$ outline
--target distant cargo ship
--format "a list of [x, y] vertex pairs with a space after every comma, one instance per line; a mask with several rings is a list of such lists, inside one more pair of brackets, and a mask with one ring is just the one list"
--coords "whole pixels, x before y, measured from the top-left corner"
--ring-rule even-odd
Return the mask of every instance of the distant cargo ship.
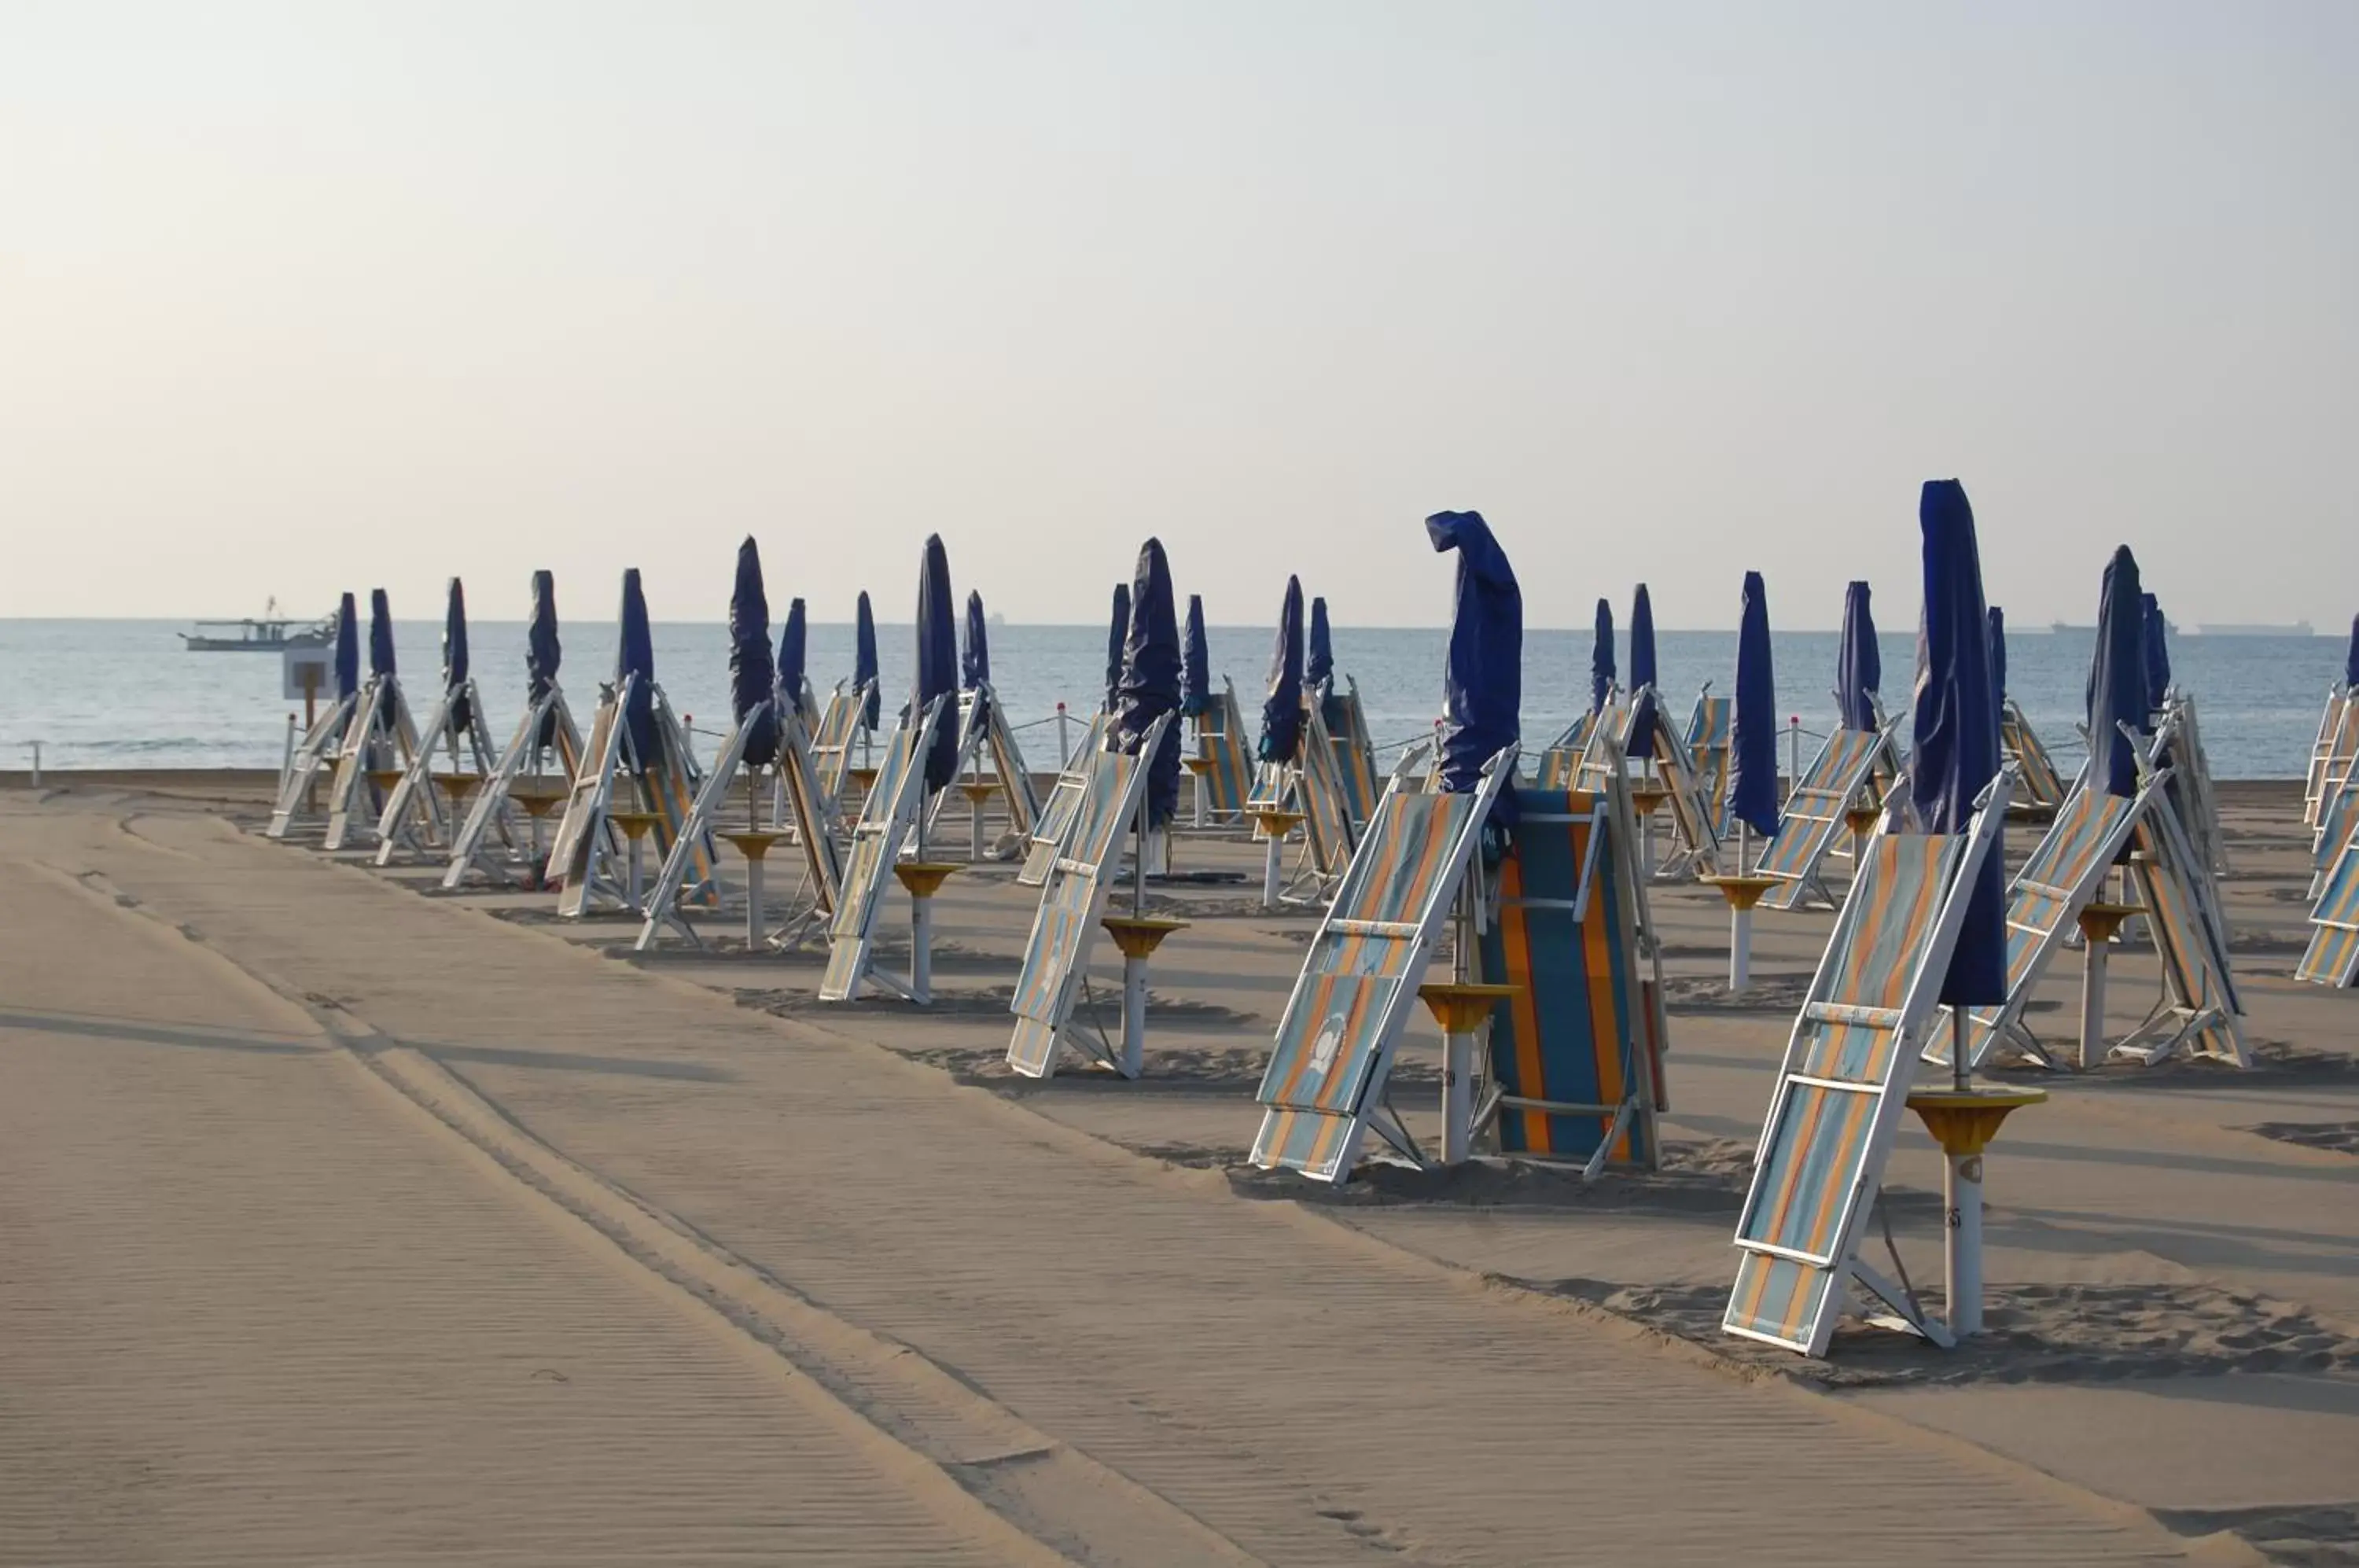
[[2194, 628], [2195, 635], [2213, 637], [2310, 637], [2316, 635], [2311, 623], [2303, 620], [2288, 624], [2226, 624], [2204, 623]]
[[[2093, 625], [2073, 625], [2055, 620], [2048, 628], [2049, 632], [2059, 634], [2071, 633], [2074, 634], [2093, 635], [2096, 629]], [[2176, 623], [2166, 619], [2167, 631], [2171, 635], [2180, 635], [2183, 629]]]

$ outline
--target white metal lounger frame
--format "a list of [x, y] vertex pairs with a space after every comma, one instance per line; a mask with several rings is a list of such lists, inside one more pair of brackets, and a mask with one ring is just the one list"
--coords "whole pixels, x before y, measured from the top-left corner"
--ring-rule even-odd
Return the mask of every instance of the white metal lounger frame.
[[405, 773], [419, 750], [417, 728], [396, 675], [372, 676], [361, 693], [353, 724], [345, 731], [331, 790], [330, 813], [321, 848], [330, 852], [342, 849], [357, 818], [365, 831], [374, 833], [376, 819], [364, 803], [373, 801], [372, 760], [381, 750], [390, 750]]
[[1048, 880], [1085, 787], [1090, 756], [1104, 751], [1108, 718], [1102, 713], [1091, 717], [1082, 743], [1068, 761], [1038, 815], [1027, 848], [1026, 857], [1016, 879], [1019, 886], [1038, 887]]
[[[1839, 729], [1830, 735], [1783, 804], [1777, 835], [1763, 847], [1758, 872], [1779, 878], [1781, 884], [1763, 897], [1760, 907], [1792, 911], [1810, 907], [1813, 899], [1830, 909], [1841, 903], [1825, 886], [1820, 872], [1837, 838], [1846, 832], [1845, 813], [1875, 775], [1881, 762], [1898, 773], [1899, 766], [1892, 739], [1895, 720], [1875, 731], [1848, 772], [1821, 774], [1821, 767], [1833, 756], [1839, 737], [1864, 733]], [[1770, 865], [1779, 839], [1792, 828], [1807, 825], [1801, 859], [1790, 868]]]
[[933, 734], [951, 698], [947, 693], [929, 702], [921, 713], [913, 710], [888, 744], [897, 750], [887, 760], [889, 781], [882, 773], [864, 804], [844, 864], [842, 890], [829, 925], [830, 955], [818, 992], [819, 1001], [835, 1003], [856, 1000], [867, 982], [906, 1000], [915, 1000], [911, 980], [882, 970], [875, 962], [875, 932], [885, 899], [886, 884], [923, 808], [925, 761]]
[[[1297, 1162], [1286, 1153], [1287, 1136], [1295, 1117], [1314, 1114], [1272, 1102], [1270, 1075], [1279, 1065], [1276, 1052], [1256, 1096], [1265, 1110], [1250, 1159], [1262, 1169], [1290, 1165], [1310, 1180], [1338, 1185], [1350, 1178], [1367, 1132], [1375, 1131], [1391, 1158], [1421, 1170], [1430, 1163], [1389, 1102], [1389, 1074], [1401, 1030], [1418, 1005], [1418, 990], [1444, 923], [1448, 921], [1484, 824], [1499, 794], [1515, 778], [1517, 749], [1512, 743], [1487, 761], [1468, 817], [1444, 851], [1432, 885], [1423, 890], [1415, 920], [1397, 925], [1341, 919], [1331, 907], [1322, 917], [1278, 1025], [1277, 1037], [1283, 1042], [1298, 1008], [1305, 1007], [1311, 984], [1327, 972], [1314, 969], [1332, 942], [1366, 935], [1407, 941], [1389, 976], [1398, 982], [1376, 1016], [1362, 1083], [1349, 1114], [1330, 1113], [1321, 1119], [1344, 1122], [1340, 1137], [1313, 1162]], [[1386, 808], [1403, 795], [1420, 792], [1410, 788], [1411, 759], [1405, 756], [1396, 766], [1354, 862], [1386, 838], [1380, 831]]]
[[492, 770], [476, 791], [466, 819], [455, 835], [441, 885], [447, 891], [459, 888], [480, 853], [485, 835], [495, 828], [512, 853], [517, 848], [510, 810], [510, 789], [529, 765], [536, 772], [549, 747], [538, 745], [538, 736], [551, 729], [560, 769], [569, 786], [582, 766], [583, 743], [560, 688], [553, 684], [539, 701], [529, 704]]
[[[666, 928], [675, 929], [701, 947], [701, 937], [680, 910], [681, 894], [691, 877], [698, 844], [710, 842], [755, 729], [779, 708], [775, 702], [759, 702], [728, 732], [680, 829], [674, 836], [654, 882], [644, 894], [644, 920], [634, 949], [649, 951]], [[782, 713], [781, 730], [800, 734], [800, 721], [791, 706]], [[711, 878], [711, 890], [717, 897], [722, 889], [717, 869]]]
[[[1087, 844], [1077, 831], [1055, 861], [1041, 893], [1010, 1008], [1016, 1019], [1006, 1055], [1007, 1065], [1019, 1075], [1040, 1080], [1054, 1075], [1061, 1049], [1070, 1049], [1091, 1063], [1133, 1078], [1123, 1053], [1093, 1018], [1089, 1033], [1073, 1028], [1072, 1012], [1086, 985], [1087, 966], [1125, 836], [1138, 836], [1152, 757], [1175, 716], [1166, 713], [1153, 722], [1121, 788], [1114, 809]], [[1093, 755], [1086, 777], [1093, 789], [1108, 760], [1124, 754], [1108, 751]]]
[[454, 770], [486, 779], [496, 768], [497, 754], [492, 743], [477, 684], [470, 678], [460, 693], [468, 721], [463, 726], [455, 721], [454, 712], [460, 705], [447, 689], [438, 699], [420, 735], [419, 746], [387, 800], [376, 831], [380, 841], [375, 864], [386, 866], [398, 848], [425, 850], [444, 848], [446, 838], [455, 837], [457, 822], [446, 822], [446, 802], [432, 784], [432, 766], [438, 750], [447, 754]]
[[2330, 687], [2305, 775], [2304, 822], [2315, 828], [2321, 825], [2325, 805], [2332, 792], [2328, 779], [2335, 763], [2340, 760], [2346, 779], [2354, 746], [2359, 746], [2359, 727], [2346, 724], [2353, 692], [2339, 681]]
[[283, 840], [312, 784], [322, 772], [331, 770], [341, 751], [343, 735], [358, 706], [358, 693], [340, 698], [305, 732], [282, 779], [265, 837]]
[[[1944, 1326], [1926, 1313], [1908, 1290], [1857, 1257], [1860, 1241], [1905, 1111], [1907, 1091], [1922, 1050], [1920, 1036], [1939, 1015], [1937, 1001], [1981, 866], [1990, 852], [2015, 782], [2013, 770], [2004, 767], [1979, 800], [1962, 848], [1942, 887], [1930, 937], [1895, 1010], [1851, 1007], [1826, 997], [1836, 957], [1861, 918], [1854, 882], [1792, 1030], [1756, 1148], [1754, 1171], [1734, 1243], [1746, 1257], [1723, 1324], [1723, 1332], [1821, 1356], [1847, 1302], [1847, 1284], [1855, 1280], [1893, 1310], [1896, 1323], [1946, 1347], [1955, 1343]], [[1872, 1104], [1861, 1152], [1837, 1201], [1824, 1251], [1798, 1252], [1746, 1236], [1771, 1175], [1770, 1151], [1790, 1104], [1802, 1090], [1871, 1096]], [[1806, 1047], [1817, 1042], [1816, 1029], [1828, 1024], [1892, 1030], [1879, 1081], [1809, 1077], [1799, 1071]], [[1789, 1334], [1771, 1333], [1740, 1323], [1739, 1297], [1752, 1270], [1783, 1268], [1802, 1271], [1792, 1293], [1810, 1290], [1816, 1298]], [[1841, 1181], [1843, 1173], [1830, 1172], [1824, 1181]], [[1893, 837], [1879, 827], [1876, 839]]]

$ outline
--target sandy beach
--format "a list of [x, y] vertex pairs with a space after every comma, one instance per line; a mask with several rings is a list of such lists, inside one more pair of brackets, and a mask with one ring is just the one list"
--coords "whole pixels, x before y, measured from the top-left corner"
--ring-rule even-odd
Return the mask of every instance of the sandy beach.
[[[1990, 1156], [1990, 1333], [1955, 1355], [1856, 1325], [1818, 1363], [1719, 1335], [1745, 1167], [1788, 1025], [1832, 917], [1780, 914], [1757, 927], [1755, 991], [1735, 1006], [1720, 994], [1725, 918], [1701, 889], [1658, 889], [1673, 993], [1667, 1169], [1592, 1184], [1534, 1164], [1374, 1173], [1333, 1193], [1247, 1169], [1255, 1083], [1311, 920], [1261, 912], [1241, 887], [1158, 889], [1154, 903], [1193, 921], [1158, 957], [1146, 1079], [1014, 1080], [999, 1061], [1032, 895], [995, 866], [953, 876], [938, 908], [937, 1007], [815, 1004], [819, 956], [748, 958], [727, 914], [704, 922], [706, 944], [633, 956], [623, 921], [557, 922], [545, 894], [430, 892], [436, 872], [264, 841], [251, 779], [72, 777], [0, 791], [0, 860], [16, 894], [0, 920], [0, 1563], [2345, 1563], [2359, 1555], [2359, 1083], [2345, 996], [2294, 983], [2308, 871], [2297, 786], [2223, 785], [2229, 904], [2259, 1067], [2115, 1068], [2052, 1082]], [[1910, 1277], [1940, 1289], [1939, 1156], [1912, 1126], [1891, 1169], [1890, 1213]], [[1420, 1133], [1435, 1111], [1439, 1043], [1420, 1019], [1395, 1092]], [[2115, 1030], [2142, 1017], [2157, 984], [2149, 953], [2115, 959]], [[2069, 957], [2046, 980], [2032, 1027], [2071, 1032], [2080, 966]], [[1186, 865], [1250, 872], [1250, 845], [1188, 839]]]

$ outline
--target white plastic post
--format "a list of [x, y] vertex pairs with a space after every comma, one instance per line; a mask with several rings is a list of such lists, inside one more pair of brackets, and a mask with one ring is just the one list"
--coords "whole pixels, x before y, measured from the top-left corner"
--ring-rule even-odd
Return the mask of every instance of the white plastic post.
[[1639, 818], [1639, 863], [1642, 881], [1651, 879], [1654, 872], [1654, 855], [1652, 846], [1654, 812], [1647, 812]]
[[929, 1005], [930, 999], [930, 958], [931, 898], [913, 898], [911, 920], [912, 950], [910, 980], [911, 1000], [919, 1006]]
[[1451, 1167], [1466, 1161], [1471, 1154], [1473, 1080], [1473, 1062], [1474, 1040], [1471, 1034], [1444, 1035], [1444, 1073], [1442, 1087], [1442, 1124], [1441, 1163]]
[[980, 862], [983, 858], [984, 829], [984, 796], [979, 792], [970, 796], [971, 809], [971, 835], [970, 856], [971, 862]]
[[1123, 1027], [1120, 1051], [1122, 1074], [1127, 1078], [1138, 1078], [1143, 1067], [1143, 1050], [1147, 1023], [1147, 977], [1148, 961], [1146, 957], [1124, 957]]
[[2084, 964], [2079, 1059], [2081, 1068], [2087, 1071], [2100, 1064], [2104, 1051], [2104, 1020], [2105, 991], [2110, 942], [2091, 938], [2084, 941]]
[[1193, 826], [1199, 830], [1204, 830], [1208, 824], [1208, 797], [1210, 786], [1210, 771], [1199, 769], [1194, 774], [1194, 796]]
[[1733, 907], [1731, 920], [1731, 942], [1728, 988], [1731, 996], [1741, 995], [1749, 988], [1749, 943], [1751, 911], [1749, 908]]
[[761, 951], [766, 938], [766, 928], [764, 891], [764, 861], [757, 857], [747, 861], [747, 894], [746, 942], [749, 953]]
[[1798, 786], [1800, 776], [1799, 758], [1801, 733], [1799, 714], [1790, 714], [1789, 719], [1789, 764], [1788, 780], [1787, 799], [1790, 800], [1794, 789]]
[[[291, 771], [292, 762], [296, 747], [296, 736], [298, 722], [294, 713], [288, 713], [287, 722], [279, 779], [279, 789], [283, 792], [286, 781]], [[38, 786], [38, 777], [34, 781]]]
[[1279, 908], [1279, 892], [1282, 877], [1282, 841], [1274, 833], [1266, 841], [1263, 893], [1263, 907], [1266, 911], [1274, 911]]
[[1948, 1223], [1945, 1255], [1949, 1284], [1949, 1327], [1961, 1339], [1978, 1334], [1983, 1325], [1982, 1232], [1983, 1226], [1983, 1159], [1978, 1155], [1948, 1157], [1945, 1180]]
[[[626, 905], [633, 912], [644, 912], [642, 834], [627, 834], [626, 857]], [[539, 855], [539, 817], [532, 818], [534, 830], [533, 847], [536, 857]]]
[[1071, 750], [1069, 731], [1070, 717], [1066, 704], [1060, 701], [1056, 704], [1056, 712], [1060, 759], [1060, 769], [1071, 768]]

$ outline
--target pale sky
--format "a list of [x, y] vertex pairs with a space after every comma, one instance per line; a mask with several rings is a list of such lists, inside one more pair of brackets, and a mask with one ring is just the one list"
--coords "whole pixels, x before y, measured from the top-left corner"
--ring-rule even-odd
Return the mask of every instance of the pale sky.
[[430, 618], [457, 572], [479, 616], [520, 618], [529, 571], [550, 566], [569, 604], [606, 604], [621, 567], [638, 564], [659, 618], [720, 619], [740, 536], [762, 539], [774, 604], [797, 593], [839, 622], [862, 586], [906, 620], [921, 538], [943, 533], [956, 580], [1015, 621], [1093, 622], [1150, 532], [1218, 623], [1266, 622], [1292, 570], [1351, 626], [1440, 623], [1450, 581], [1419, 525], [1437, 508], [1484, 510], [1518, 566], [1532, 625], [1586, 625], [1592, 601], [1647, 578], [1666, 627], [1733, 626], [1743, 569], [1764, 570], [1780, 626], [1832, 626], [1847, 576], [1869, 576], [1893, 630], [1914, 618], [1918, 484], [1958, 475], [1977, 506], [1988, 592], [2017, 625], [2091, 617], [2104, 554], [2128, 541], [2176, 618], [2345, 620], [2359, 604], [2359, 4], [1381, 4], [1369, 0], [1049, 4], [129, 4], [0, 2], [0, 615], [232, 615], [387, 585], [405, 616]]

